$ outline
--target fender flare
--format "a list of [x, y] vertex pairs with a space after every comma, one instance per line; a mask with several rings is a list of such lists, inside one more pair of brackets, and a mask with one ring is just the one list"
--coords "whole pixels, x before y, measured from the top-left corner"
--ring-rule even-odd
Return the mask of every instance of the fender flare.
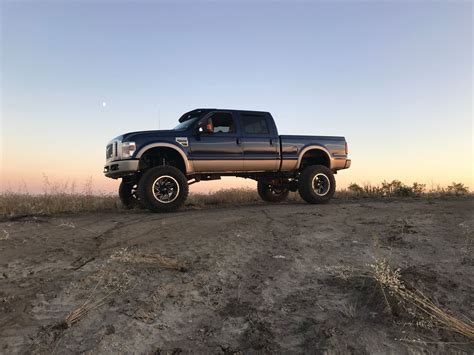
[[331, 155], [329, 152], [325, 147], [317, 145], [311, 145], [303, 148], [299, 154], [298, 158], [297, 167], [295, 168], [299, 169], [301, 164], [302, 159], [305, 153], [311, 150], [319, 150], [323, 152], [327, 155], [329, 162], [329, 168], [332, 169], [332, 165], [333, 158], [332, 160]]
[[186, 173], [186, 174], [190, 174], [194, 171], [193, 167], [192, 162], [190, 162], [184, 151], [175, 145], [173, 144], [161, 142], [159, 143], [155, 143], [149, 144], [141, 148], [136, 155], [136, 159], [140, 159], [144, 153], [150, 149], [163, 147], [164, 148], [170, 148], [176, 151], [180, 154], [183, 159], [185, 165]]

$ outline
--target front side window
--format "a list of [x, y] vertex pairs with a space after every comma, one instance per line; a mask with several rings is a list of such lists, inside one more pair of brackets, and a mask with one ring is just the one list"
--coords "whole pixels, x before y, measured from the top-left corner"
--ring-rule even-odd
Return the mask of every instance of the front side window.
[[180, 131], [188, 129], [189, 127], [199, 119], [199, 115], [198, 117], [193, 117], [185, 121], [180, 123], [175, 127], [174, 126], [173, 130], [177, 130]]
[[258, 115], [242, 115], [241, 120], [244, 132], [247, 134], [269, 134], [269, 130], [266, 118], [264, 116]]
[[231, 113], [217, 112], [211, 115], [207, 120], [206, 125], [207, 123], [207, 131], [210, 133], [235, 133], [235, 127], [233, 119]]

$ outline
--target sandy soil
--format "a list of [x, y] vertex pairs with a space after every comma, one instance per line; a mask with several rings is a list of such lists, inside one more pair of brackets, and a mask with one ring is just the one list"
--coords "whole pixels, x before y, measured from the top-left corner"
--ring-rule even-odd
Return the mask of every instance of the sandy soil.
[[[411, 353], [416, 351], [473, 353], [474, 345], [469, 340], [448, 330], [417, 325], [409, 313], [388, 311], [377, 284], [354, 279], [344, 280], [329, 272], [341, 266], [363, 268], [377, 258], [385, 258], [393, 265], [401, 268], [403, 278], [422, 290], [439, 305], [465, 320], [474, 318], [474, 258], [473, 254], [474, 202], [473, 198], [429, 199], [337, 201], [320, 207], [296, 202], [278, 205], [260, 204], [228, 208], [201, 209], [190, 207], [173, 214], [153, 214], [141, 210], [20, 218], [0, 222], [0, 353], [236, 353], [307, 353], [342, 352], [365, 353]], [[64, 321], [70, 312], [81, 308], [89, 310], [82, 318], [68, 326]]]

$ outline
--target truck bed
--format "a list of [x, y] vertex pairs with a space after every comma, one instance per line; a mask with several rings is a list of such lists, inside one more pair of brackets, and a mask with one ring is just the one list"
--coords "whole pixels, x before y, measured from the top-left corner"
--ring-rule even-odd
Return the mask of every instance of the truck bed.
[[346, 141], [344, 137], [340, 136], [317, 136], [295, 135], [280, 135], [282, 159], [298, 159], [299, 154], [308, 146], [320, 146], [329, 153], [333, 158], [346, 157]]

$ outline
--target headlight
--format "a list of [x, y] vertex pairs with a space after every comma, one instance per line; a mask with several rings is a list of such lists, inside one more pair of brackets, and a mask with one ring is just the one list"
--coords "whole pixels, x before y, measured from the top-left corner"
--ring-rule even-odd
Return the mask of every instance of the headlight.
[[124, 158], [124, 159], [132, 157], [136, 149], [136, 145], [135, 142], [122, 142], [122, 158]]

